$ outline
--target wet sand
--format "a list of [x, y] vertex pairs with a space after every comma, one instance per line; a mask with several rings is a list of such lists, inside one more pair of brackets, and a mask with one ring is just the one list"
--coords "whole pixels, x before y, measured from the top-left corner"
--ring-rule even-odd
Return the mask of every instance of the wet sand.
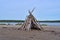
[[50, 27], [46, 26], [48, 27], [43, 27], [44, 29], [44, 31], [39, 31], [35, 30], [31, 31], [25, 31], [17, 30], [17, 28], [21, 26], [17, 25], [18, 26], [15, 25], [0, 25], [0, 40], [60, 40], [60, 27], [55, 26], [57, 27]]

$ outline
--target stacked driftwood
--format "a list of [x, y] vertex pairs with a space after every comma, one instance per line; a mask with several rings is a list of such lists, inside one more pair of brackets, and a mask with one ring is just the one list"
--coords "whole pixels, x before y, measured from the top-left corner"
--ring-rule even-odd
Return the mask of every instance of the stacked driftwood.
[[34, 9], [31, 11], [29, 11], [29, 15], [27, 17], [25, 21], [20, 28], [17, 29], [21, 30], [19, 29], [24, 30], [31, 30], [35, 29], [39, 30], [43, 30], [43, 28], [39, 25], [41, 24], [38, 24], [36, 19], [32, 14], [32, 13]]

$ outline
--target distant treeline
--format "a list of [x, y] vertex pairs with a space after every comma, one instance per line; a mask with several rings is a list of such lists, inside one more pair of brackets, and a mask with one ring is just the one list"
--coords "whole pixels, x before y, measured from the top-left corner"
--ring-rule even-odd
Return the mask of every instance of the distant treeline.
[[0, 20], [0, 22], [24, 22], [24, 20]]
[[[0, 20], [0, 22], [24, 22], [26, 20]], [[60, 20], [51, 20], [39, 21], [39, 20], [36, 22], [60, 22]]]

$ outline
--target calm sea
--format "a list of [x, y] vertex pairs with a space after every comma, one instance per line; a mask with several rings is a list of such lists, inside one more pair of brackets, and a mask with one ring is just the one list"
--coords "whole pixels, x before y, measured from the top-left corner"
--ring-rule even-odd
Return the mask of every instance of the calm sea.
[[[43, 22], [44, 23], [40, 22], [39, 24], [45, 24], [49, 26], [60, 26], [60, 22], [56, 22], [58, 23], [54, 22], [56, 23], [46, 22], [45, 23]], [[0, 22], [0, 24], [18, 24], [18, 22]], [[20, 25], [22, 22], [19, 22]]]
[[49, 26], [60, 26], [60, 22], [58, 23], [39, 23], [41, 24], [45, 24]]

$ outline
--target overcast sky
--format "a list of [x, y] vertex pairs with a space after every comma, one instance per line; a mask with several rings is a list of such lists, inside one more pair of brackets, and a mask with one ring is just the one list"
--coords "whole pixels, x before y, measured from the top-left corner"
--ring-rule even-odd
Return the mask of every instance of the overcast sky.
[[24, 20], [29, 13], [28, 14], [28, 10], [32, 10], [35, 6], [35, 9], [33, 13], [32, 13], [35, 17], [37, 20], [60, 20], [60, 0], [0, 0], [0, 20]]

